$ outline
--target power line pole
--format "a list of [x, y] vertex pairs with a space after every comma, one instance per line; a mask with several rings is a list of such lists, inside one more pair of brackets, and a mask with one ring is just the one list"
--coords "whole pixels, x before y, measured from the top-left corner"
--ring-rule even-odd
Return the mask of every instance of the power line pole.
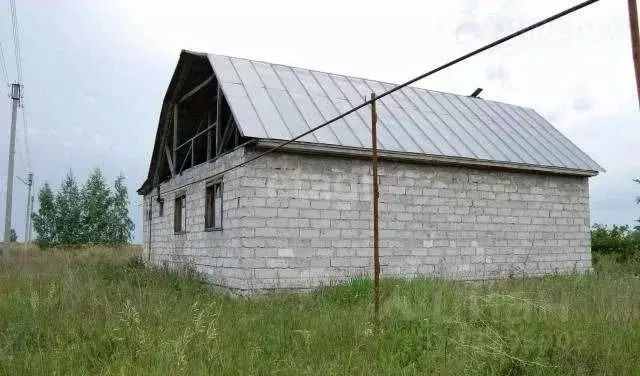
[[17, 116], [17, 109], [20, 101], [21, 87], [19, 83], [15, 83], [11, 85], [12, 112], [9, 154], [7, 180], [7, 187], [5, 207], [5, 218], [4, 237], [4, 241], [9, 242], [10, 238], [12, 209], [14, 170], [15, 148], [16, 118]]
[[638, 23], [638, 17], [636, 0], [628, 0], [629, 23], [630, 27], [631, 36], [632, 52], [635, 74], [637, 89], [638, 100], [640, 101], [640, 35]]

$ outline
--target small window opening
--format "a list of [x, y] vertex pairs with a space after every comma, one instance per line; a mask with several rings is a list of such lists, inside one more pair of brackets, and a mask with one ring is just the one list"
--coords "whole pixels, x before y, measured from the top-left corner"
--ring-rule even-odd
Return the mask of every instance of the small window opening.
[[205, 229], [210, 230], [222, 230], [222, 200], [223, 202], [222, 185], [221, 181], [211, 184], [206, 187], [205, 210]]
[[158, 216], [161, 217], [164, 215], [164, 200], [162, 199], [160, 200], [159, 201], [159, 212]]
[[182, 233], [186, 231], [186, 195], [181, 195], [183, 196], [176, 197], [175, 201], [174, 212], [174, 233]]

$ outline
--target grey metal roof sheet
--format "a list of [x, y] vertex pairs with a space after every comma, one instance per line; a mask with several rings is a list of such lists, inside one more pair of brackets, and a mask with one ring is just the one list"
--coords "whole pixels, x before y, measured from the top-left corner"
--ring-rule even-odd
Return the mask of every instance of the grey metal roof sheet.
[[[445, 93], [412, 87], [406, 87], [378, 101], [379, 148], [383, 150], [475, 159], [491, 161], [555, 167], [588, 171], [605, 171], [534, 110], [483, 99]], [[209, 59], [242, 134], [254, 138], [288, 140], [361, 103], [373, 92], [380, 93], [396, 86], [388, 83], [214, 54], [208, 54]], [[371, 139], [370, 126], [370, 109], [364, 108], [301, 139], [306, 142], [353, 147], [369, 148]]]

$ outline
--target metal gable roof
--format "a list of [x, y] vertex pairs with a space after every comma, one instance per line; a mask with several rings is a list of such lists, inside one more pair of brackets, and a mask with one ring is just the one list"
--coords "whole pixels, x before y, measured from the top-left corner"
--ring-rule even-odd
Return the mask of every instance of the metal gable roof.
[[[379, 146], [382, 150], [539, 166], [546, 166], [596, 172], [604, 170], [535, 111], [531, 109], [482, 99], [439, 92], [408, 86], [378, 101]], [[388, 83], [220, 55], [208, 54], [209, 59], [242, 134], [251, 138], [288, 140], [361, 103], [373, 92], [380, 93], [395, 86]], [[364, 108], [301, 139], [306, 142], [360, 148], [370, 148], [370, 109]]]

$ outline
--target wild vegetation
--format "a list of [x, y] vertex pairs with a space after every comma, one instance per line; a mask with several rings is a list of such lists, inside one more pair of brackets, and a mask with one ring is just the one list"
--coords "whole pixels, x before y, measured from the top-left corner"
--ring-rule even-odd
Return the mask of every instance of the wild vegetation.
[[253, 299], [237, 298], [213, 290], [195, 278], [144, 268], [135, 248], [90, 248], [82, 250], [16, 250], [0, 264], [0, 375], [79, 374], [141, 374], [302, 375], [309, 374], [358, 375], [392, 374], [495, 375], [614, 375], [640, 373], [640, 267], [631, 265], [623, 269], [614, 255], [599, 255], [593, 274], [509, 280], [487, 285], [438, 280], [382, 281], [383, 303], [379, 329], [372, 322], [370, 281], [362, 280], [312, 293], [280, 293]]
[[131, 240], [134, 225], [129, 216], [128, 207], [129, 202], [127, 189], [124, 183], [124, 176], [120, 175], [115, 179], [112, 190], [106, 185], [101, 169], [95, 169], [89, 175], [84, 185], [80, 188], [72, 172], [68, 173], [55, 194], [47, 182], [40, 190], [38, 199], [39, 209], [33, 216], [33, 225], [37, 234], [36, 243], [42, 247], [90, 245], [125, 245]]
[[9, 234], [9, 242], [16, 242], [18, 238], [17, 234], [15, 230], [16, 229], [11, 228]]
[[[113, 194], [106, 186], [98, 169], [80, 190], [70, 173], [55, 196], [48, 185], [40, 193], [40, 209], [34, 220], [42, 250], [17, 246], [0, 261], [0, 375], [100, 374], [203, 375], [400, 375], [617, 375], [640, 374], [640, 264], [640, 228], [594, 225], [592, 236], [594, 271], [586, 274], [537, 278], [516, 278], [485, 284], [423, 279], [404, 281], [387, 279], [382, 282], [382, 312], [378, 326], [373, 321], [371, 305], [371, 281], [363, 279], [309, 293], [275, 293], [250, 299], [234, 297], [212, 289], [195, 276], [146, 268], [136, 247], [121, 246], [129, 240], [132, 227], [126, 210], [127, 196], [120, 177], [115, 181]], [[52, 245], [89, 244], [117, 244], [119, 247], [56, 248]]]
[[627, 260], [640, 252], [640, 228], [631, 229], [629, 225], [618, 225], [608, 226], [596, 224], [592, 227], [591, 236], [592, 247], [593, 251], [603, 254], [614, 255], [618, 257], [621, 261]]

